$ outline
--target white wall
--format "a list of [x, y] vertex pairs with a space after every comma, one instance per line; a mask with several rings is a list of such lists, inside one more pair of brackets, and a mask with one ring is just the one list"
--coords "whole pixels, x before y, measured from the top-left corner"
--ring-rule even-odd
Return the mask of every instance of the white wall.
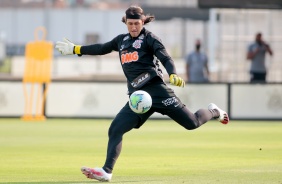
[[[117, 83], [109, 82], [105, 83], [85, 82], [52, 82], [47, 95], [46, 112], [47, 117], [68, 117], [93, 118], [98, 117], [113, 118], [125, 104], [128, 100], [126, 83]], [[238, 119], [282, 119], [282, 88], [281, 84], [231, 84], [230, 112], [231, 118]], [[223, 109], [228, 110], [228, 84], [189, 84], [184, 88], [172, 87], [177, 95], [186, 106], [193, 112], [201, 108], [207, 108], [207, 105], [212, 102], [215, 103]], [[0, 81], [0, 117], [6, 116], [19, 117], [23, 115], [25, 102], [24, 97], [23, 86], [21, 82], [16, 82]], [[160, 114], [155, 114], [151, 117], [158, 118], [168, 118]], [[37, 87], [34, 94], [37, 94]]]
[[282, 86], [278, 84], [258, 85], [234, 84], [231, 91], [232, 95], [231, 96], [231, 107], [232, 111], [231, 112], [233, 117], [245, 119], [243, 118], [254, 118], [252, 117], [261, 118], [270, 118], [268, 119], [277, 118], [282, 118]]
[[[106, 117], [113, 118], [125, 104], [128, 99], [126, 83], [100, 83], [78, 82], [54, 82], [50, 84], [47, 96], [46, 107], [46, 115], [50, 117]], [[193, 112], [194, 112], [200, 108], [207, 108], [207, 105], [211, 102], [216, 103], [223, 108], [227, 110], [227, 86], [223, 84], [217, 85], [190, 85], [184, 88], [172, 87], [175, 91], [175, 92], [185, 105]], [[25, 104], [23, 86], [21, 82], [0, 82], [0, 116], [22, 116], [24, 111]], [[160, 114], [154, 114], [153, 117], [158, 118], [167, 118]], [[34, 94], [37, 94], [36, 87]]]

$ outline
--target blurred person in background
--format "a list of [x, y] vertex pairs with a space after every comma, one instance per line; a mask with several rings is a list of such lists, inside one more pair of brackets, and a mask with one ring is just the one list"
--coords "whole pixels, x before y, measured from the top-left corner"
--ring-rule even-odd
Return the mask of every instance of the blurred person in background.
[[185, 57], [186, 65], [186, 75], [188, 82], [195, 83], [204, 83], [209, 82], [209, 76], [208, 59], [205, 53], [201, 52], [201, 42], [198, 38], [195, 43], [195, 50], [188, 54], [186, 58]]
[[247, 59], [250, 60], [251, 60], [250, 75], [251, 75], [250, 80], [251, 83], [258, 82], [264, 83], [266, 82], [267, 70], [265, 60], [266, 53], [269, 53], [272, 57], [273, 53], [270, 47], [262, 38], [262, 33], [257, 33], [255, 39], [255, 41], [249, 45], [247, 55]]
[[[135, 6], [131, 6], [126, 10], [125, 14], [122, 18], [122, 22], [126, 24], [129, 33], [118, 35], [110, 41], [102, 44], [95, 44], [84, 46], [76, 45], [66, 39], [57, 42], [55, 47], [64, 55], [70, 55], [75, 54], [80, 55], [104, 55], [114, 51], [119, 52], [119, 58], [124, 73], [127, 79], [128, 95], [132, 94], [135, 90], [143, 90], [149, 93], [152, 98], [152, 106], [150, 110], [143, 114], [136, 114], [130, 109], [128, 101], [116, 116], [110, 126], [108, 133], [109, 138], [108, 143], [106, 159], [103, 167], [97, 168], [82, 167], [81, 171], [87, 178], [94, 179], [101, 181], [111, 181], [114, 166], [121, 152], [123, 135], [127, 132], [135, 128], [137, 129], [141, 127], [153, 113], [157, 112], [166, 115], [188, 130], [192, 130], [197, 128], [214, 118], [219, 120], [222, 124], [227, 124], [229, 120], [227, 113], [222, 110], [212, 103], [205, 109], [200, 109], [194, 113], [190, 112], [175, 94], [173, 90], [169, 88], [163, 79], [163, 75], [158, 63], [160, 61], [169, 75], [170, 84], [180, 87], [186, 86], [184, 80], [177, 75], [174, 63], [159, 38], [145, 28], [144, 25], [154, 20], [154, 16], [150, 15], [145, 15], [141, 7]], [[88, 145], [100, 144], [98, 142], [93, 142]]]

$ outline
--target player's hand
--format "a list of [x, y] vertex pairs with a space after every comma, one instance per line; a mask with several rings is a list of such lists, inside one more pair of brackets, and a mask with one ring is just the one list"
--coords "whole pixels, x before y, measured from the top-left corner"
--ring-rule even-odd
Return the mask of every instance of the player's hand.
[[64, 38], [63, 41], [57, 41], [55, 45], [55, 48], [60, 52], [61, 52], [62, 55], [70, 55], [77, 54], [74, 51], [74, 50], [76, 46], [77, 45], [75, 45], [70, 41], [68, 39]]
[[170, 83], [171, 84], [176, 86], [183, 87], [185, 86], [185, 81], [180, 77], [175, 74], [171, 74], [169, 79]]

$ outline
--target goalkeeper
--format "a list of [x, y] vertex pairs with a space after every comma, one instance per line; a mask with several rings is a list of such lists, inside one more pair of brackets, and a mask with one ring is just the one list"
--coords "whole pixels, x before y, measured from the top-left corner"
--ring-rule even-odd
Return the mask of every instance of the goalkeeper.
[[229, 120], [227, 113], [220, 109], [214, 104], [210, 104], [207, 109], [201, 109], [194, 113], [190, 112], [187, 108], [175, 94], [173, 90], [164, 82], [162, 72], [159, 66], [159, 62], [163, 65], [169, 75], [170, 84], [181, 87], [185, 86], [184, 80], [178, 76], [172, 59], [168, 54], [164, 46], [158, 37], [143, 27], [146, 24], [154, 20], [154, 15], [145, 15], [141, 7], [135, 6], [131, 6], [126, 10], [125, 15], [121, 20], [127, 25], [128, 33], [118, 35], [110, 41], [102, 44], [96, 44], [84, 46], [76, 45], [66, 39], [57, 42], [55, 47], [64, 55], [70, 55], [75, 54], [79, 56], [84, 55], [104, 55], [114, 51], [119, 52], [119, 58], [124, 74], [127, 79], [128, 95], [137, 90], [143, 90], [149, 93], [152, 98], [152, 106], [150, 110], [143, 114], [137, 114], [132, 111], [127, 102], [116, 116], [109, 127], [108, 136], [109, 136], [106, 160], [104, 166], [100, 168], [96, 168], [82, 167], [80, 171], [90, 179], [95, 179], [101, 181], [111, 181], [113, 169], [121, 151], [123, 135], [132, 129], [141, 127], [152, 114], [156, 112], [166, 115], [188, 130], [196, 129], [208, 121], [214, 118], [219, 120], [222, 124], [227, 124]]

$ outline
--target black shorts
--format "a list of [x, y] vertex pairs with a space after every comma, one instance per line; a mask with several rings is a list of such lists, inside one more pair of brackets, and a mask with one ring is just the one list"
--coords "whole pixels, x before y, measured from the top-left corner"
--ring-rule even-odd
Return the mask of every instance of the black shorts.
[[143, 90], [147, 92], [151, 95], [152, 99], [152, 107], [151, 109], [162, 114], [166, 114], [169, 112], [174, 111], [178, 109], [183, 107], [183, 105], [179, 98], [176, 96], [173, 90], [163, 83], [159, 83], [157, 84], [153, 84], [146, 86], [139, 90]]
[[250, 72], [251, 74], [251, 78], [250, 82], [253, 83], [259, 82], [264, 83], [266, 82], [266, 72], [260, 72], [262, 73], [258, 72]]
[[143, 125], [146, 120], [155, 112], [161, 113], [161, 114], [165, 115], [169, 115], [173, 112], [177, 110], [181, 109], [185, 106], [175, 94], [173, 90], [163, 83], [158, 83], [156, 84], [152, 83], [141, 88], [140, 90], [143, 90], [147, 92], [151, 95], [152, 99], [152, 105], [151, 109], [147, 112], [143, 114], [137, 114], [132, 111], [129, 106], [129, 105], [128, 101], [119, 113], [116, 118], [127, 118], [133, 116], [137, 116], [139, 117], [139, 121], [134, 128], [138, 128]]

